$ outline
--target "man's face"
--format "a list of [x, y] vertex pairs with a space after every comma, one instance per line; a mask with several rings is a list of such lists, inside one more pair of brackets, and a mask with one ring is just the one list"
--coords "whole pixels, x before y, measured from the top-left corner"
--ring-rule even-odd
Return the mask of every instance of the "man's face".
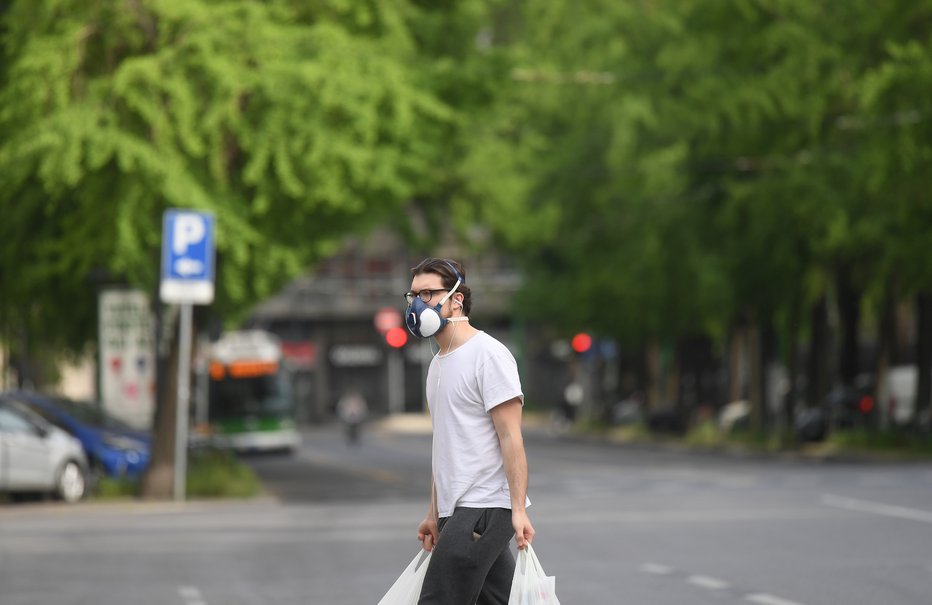
[[[420, 293], [422, 299], [428, 306], [433, 307], [445, 296], [448, 290], [443, 287], [443, 282], [440, 275], [433, 273], [422, 273], [413, 277], [411, 284], [411, 292], [416, 294]], [[451, 298], [446, 301], [441, 310], [441, 316], [446, 317], [450, 314]]]

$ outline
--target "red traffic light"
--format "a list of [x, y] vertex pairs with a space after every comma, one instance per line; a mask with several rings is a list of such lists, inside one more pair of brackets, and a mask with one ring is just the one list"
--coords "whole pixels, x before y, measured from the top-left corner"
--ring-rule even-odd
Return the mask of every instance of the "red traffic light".
[[592, 345], [592, 340], [591, 336], [585, 333], [578, 333], [571, 339], [571, 345], [573, 350], [578, 353], [583, 353], [589, 350]]
[[385, 334], [386, 343], [393, 348], [402, 348], [407, 342], [408, 338], [406, 330], [400, 327], [395, 327], [388, 330]]

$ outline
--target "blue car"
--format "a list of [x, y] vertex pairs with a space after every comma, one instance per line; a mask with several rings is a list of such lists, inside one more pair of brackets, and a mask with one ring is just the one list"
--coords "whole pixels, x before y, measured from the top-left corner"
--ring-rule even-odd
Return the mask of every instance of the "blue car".
[[101, 408], [91, 403], [81, 402], [60, 397], [28, 392], [13, 392], [1, 395], [3, 399], [18, 401], [49, 422], [69, 432], [81, 442], [93, 471], [109, 477], [137, 477], [148, 467], [151, 451], [151, 435], [130, 426], [108, 414]]

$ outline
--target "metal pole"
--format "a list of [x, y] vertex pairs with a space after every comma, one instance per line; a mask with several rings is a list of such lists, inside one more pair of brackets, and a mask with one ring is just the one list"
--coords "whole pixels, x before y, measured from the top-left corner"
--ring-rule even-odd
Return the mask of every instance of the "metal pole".
[[427, 400], [426, 382], [429, 369], [429, 365], [433, 357], [433, 354], [430, 345], [430, 339], [424, 339], [421, 343], [421, 349], [420, 354], [422, 375], [421, 384], [421, 408], [423, 412], [427, 412], [429, 408]]
[[174, 497], [176, 501], [185, 501], [185, 483], [187, 466], [188, 416], [190, 389], [190, 370], [192, 323], [192, 305], [184, 302], [181, 306], [177, 387], [174, 486]]
[[403, 354], [400, 349], [393, 349], [388, 352], [389, 411], [392, 413], [399, 413], [404, 412], [404, 365]]

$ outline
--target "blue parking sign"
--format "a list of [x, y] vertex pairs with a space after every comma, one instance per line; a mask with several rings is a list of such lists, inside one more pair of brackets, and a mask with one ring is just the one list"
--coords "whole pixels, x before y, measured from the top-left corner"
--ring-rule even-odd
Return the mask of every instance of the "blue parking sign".
[[160, 289], [160, 297], [163, 302], [169, 303], [210, 304], [214, 297], [214, 218], [211, 214], [197, 211], [172, 209], [165, 212], [163, 222], [162, 267]]

